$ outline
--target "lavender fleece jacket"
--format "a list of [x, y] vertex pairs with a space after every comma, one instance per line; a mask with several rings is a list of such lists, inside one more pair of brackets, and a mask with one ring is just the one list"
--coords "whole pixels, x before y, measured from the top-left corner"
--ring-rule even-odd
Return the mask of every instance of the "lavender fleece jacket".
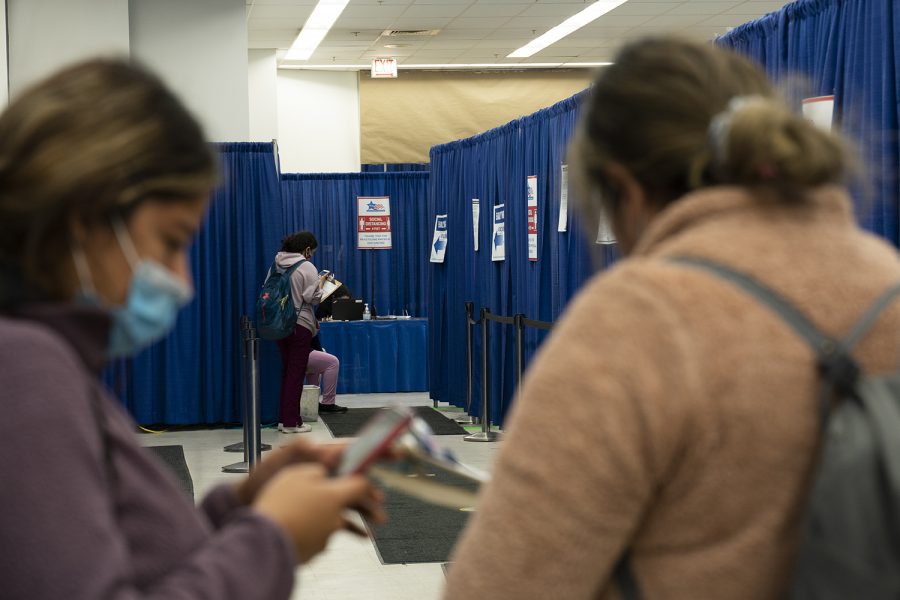
[[4, 413], [0, 425], [0, 519], [2, 523], [0, 573], [3, 598], [37, 600], [124, 599], [282, 599], [291, 596], [295, 558], [291, 543], [274, 523], [239, 505], [230, 485], [217, 488], [196, 508], [179, 489], [172, 474], [136, 441], [134, 422], [98, 382], [109, 325], [108, 317], [99, 310], [68, 305], [45, 305], [21, 311], [15, 318], [0, 316], [0, 397]]

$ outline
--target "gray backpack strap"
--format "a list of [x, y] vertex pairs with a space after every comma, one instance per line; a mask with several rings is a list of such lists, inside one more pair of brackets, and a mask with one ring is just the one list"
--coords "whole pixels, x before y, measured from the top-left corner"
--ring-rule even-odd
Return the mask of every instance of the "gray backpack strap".
[[874, 324], [877, 319], [880, 315], [895, 299], [900, 293], [900, 284], [897, 284], [886, 291], [874, 302], [868, 308], [860, 319], [856, 322], [848, 335], [841, 342], [842, 347], [849, 352], [864, 336]]

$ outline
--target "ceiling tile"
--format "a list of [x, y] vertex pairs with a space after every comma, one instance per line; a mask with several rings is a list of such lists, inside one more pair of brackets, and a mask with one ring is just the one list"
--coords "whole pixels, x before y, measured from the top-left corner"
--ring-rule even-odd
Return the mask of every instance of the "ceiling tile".
[[474, 19], [472, 18], [458, 18], [453, 20], [448, 27], [448, 29], [496, 29], [505, 25], [511, 20], [507, 17], [489, 17], [487, 18]]
[[395, 29], [404, 30], [416, 30], [439, 29], [444, 29], [453, 20], [449, 18], [442, 18], [428, 17], [416, 18], [398, 17], [391, 26]]
[[335, 26], [347, 31], [379, 30], [383, 30], [391, 28], [397, 28], [395, 24], [398, 18], [387, 17], [381, 18], [346, 18], [341, 17], [338, 21]]
[[555, 17], [560, 21], [585, 9], [590, 4], [583, 2], [570, 2], [536, 3], [531, 4], [527, 10], [523, 12], [521, 16], [534, 17]]
[[409, 6], [402, 16], [405, 18], [453, 18], [457, 17], [466, 10], [466, 6], [461, 5], [443, 4], [436, 4], [434, 5], [413, 5]]
[[529, 4], [487, 4], [479, 3], [471, 6], [460, 16], [468, 18], [510, 17], [519, 15], [526, 9], [533, 5]]
[[699, 24], [709, 17], [701, 15], [676, 15], [666, 14], [661, 16], [650, 19], [641, 25], [642, 28], [646, 27], [651, 28], [670, 28], [673, 30], [680, 30], [687, 27]]
[[400, 5], [360, 5], [352, 3], [346, 7], [339, 20], [346, 18], [352, 18], [356, 19], [365, 18], [395, 18], [400, 16], [406, 10], [406, 6]]

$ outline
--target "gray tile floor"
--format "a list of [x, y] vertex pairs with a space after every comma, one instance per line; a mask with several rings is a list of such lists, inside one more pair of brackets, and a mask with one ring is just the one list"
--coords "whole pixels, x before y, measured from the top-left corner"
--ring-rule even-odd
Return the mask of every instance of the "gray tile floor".
[[[444, 578], [440, 563], [401, 565], [382, 565], [377, 556], [372, 542], [344, 533], [338, 533], [332, 539], [327, 549], [309, 564], [298, 569], [293, 600], [427, 600], [440, 598]], [[203, 430], [143, 434], [140, 439], [144, 446], [182, 444], [193, 480], [196, 498], [202, 498], [207, 490], [219, 483], [237, 481], [242, 475], [222, 473], [222, 466], [241, 460], [240, 454], [223, 452], [223, 446], [241, 440], [241, 430]], [[499, 443], [478, 443], [464, 442], [461, 436], [440, 436], [440, 442], [455, 452], [461, 460], [479, 468], [490, 470]], [[393, 402], [406, 405], [432, 405], [427, 393], [404, 394], [339, 395], [338, 404], [354, 407], [384, 406]], [[298, 436], [314, 441], [326, 442], [333, 439], [323, 422], [311, 422], [312, 431], [305, 434], [284, 435], [270, 429], [262, 430], [262, 440], [276, 447]]]

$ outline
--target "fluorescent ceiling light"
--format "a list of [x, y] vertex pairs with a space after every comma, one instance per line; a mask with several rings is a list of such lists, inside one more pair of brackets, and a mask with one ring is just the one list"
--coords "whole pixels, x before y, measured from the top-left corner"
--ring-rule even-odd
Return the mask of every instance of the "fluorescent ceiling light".
[[285, 58], [289, 60], [308, 60], [315, 50], [320, 44], [343, 11], [350, 0], [319, 0], [302, 29], [288, 51]]
[[531, 56], [588, 24], [626, 2], [628, 0], [599, 0], [572, 16], [522, 47], [509, 54], [507, 58], [526, 58]]

